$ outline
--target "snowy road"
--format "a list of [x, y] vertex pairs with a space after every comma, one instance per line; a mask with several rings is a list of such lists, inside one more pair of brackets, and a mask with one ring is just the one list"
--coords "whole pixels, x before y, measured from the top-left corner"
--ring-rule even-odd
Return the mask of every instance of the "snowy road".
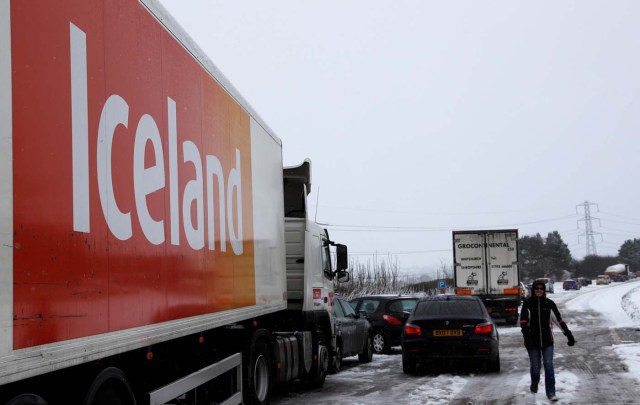
[[[549, 295], [557, 304], [578, 342], [575, 347], [568, 347], [564, 336], [557, 330], [555, 350], [556, 389], [560, 404], [640, 404], [640, 280], [606, 286], [593, 285], [578, 291], [563, 291], [561, 283], [555, 285], [555, 294]], [[364, 405], [401, 404], [443, 404], [469, 405], [492, 404], [548, 404], [544, 391], [544, 376], [537, 396], [528, 392], [529, 378], [527, 354], [523, 347], [519, 328], [500, 326], [501, 373], [485, 374], [467, 370], [454, 371], [446, 370], [437, 375], [408, 376], [403, 374], [399, 348], [389, 355], [375, 355], [372, 364], [359, 365], [356, 357], [344, 359], [344, 370], [337, 374], [328, 376], [324, 387], [320, 390], [305, 392], [298, 391], [295, 386], [287, 393], [280, 394], [273, 402], [277, 405], [296, 405], [302, 402], [310, 404], [360, 404]]]

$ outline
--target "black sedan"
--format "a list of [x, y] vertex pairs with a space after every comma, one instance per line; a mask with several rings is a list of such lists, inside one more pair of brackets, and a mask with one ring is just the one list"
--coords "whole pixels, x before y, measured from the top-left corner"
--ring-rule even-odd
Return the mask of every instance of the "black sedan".
[[365, 311], [367, 318], [371, 324], [373, 329], [373, 346], [375, 354], [389, 353], [392, 346], [399, 346], [401, 343], [401, 336], [406, 322], [418, 299], [410, 296], [386, 295], [373, 295], [360, 297], [353, 299], [349, 302], [356, 312]]
[[458, 361], [462, 364], [466, 365], [472, 362], [479, 365], [487, 371], [496, 372], [500, 371], [499, 339], [496, 327], [481, 300], [473, 296], [439, 295], [420, 299], [414, 309], [405, 326], [402, 339], [402, 351], [403, 371], [407, 374], [416, 373], [420, 365], [433, 365], [443, 361], [451, 362]]
[[358, 355], [359, 363], [368, 363], [372, 361], [373, 354], [372, 337], [372, 327], [366, 317], [358, 315], [347, 301], [334, 296], [334, 305], [336, 332], [337, 337], [336, 342], [336, 346], [332, 354], [330, 369], [334, 373], [339, 371], [341, 367], [343, 358]]

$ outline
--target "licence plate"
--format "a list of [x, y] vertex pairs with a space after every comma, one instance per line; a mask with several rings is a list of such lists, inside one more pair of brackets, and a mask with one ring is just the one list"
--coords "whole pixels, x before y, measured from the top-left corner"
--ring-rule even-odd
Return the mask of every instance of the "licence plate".
[[433, 336], [443, 337], [456, 336], [463, 336], [463, 330], [457, 329], [450, 329], [448, 330], [434, 330], [433, 332]]

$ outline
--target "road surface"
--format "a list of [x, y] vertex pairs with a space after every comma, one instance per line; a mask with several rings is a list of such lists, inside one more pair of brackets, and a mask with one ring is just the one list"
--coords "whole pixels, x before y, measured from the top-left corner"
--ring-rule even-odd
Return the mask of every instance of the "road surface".
[[[443, 370], [438, 374], [427, 374], [411, 376], [403, 374], [400, 348], [395, 348], [390, 355], [374, 355], [374, 361], [360, 366], [356, 357], [348, 358], [343, 361], [343, 369], [337, 374], [328, 376], [324, 388], [313, 391], [303, 391], [293, 384], [287, 392], [280, 392], [272, 402], [277, 405], [320, 404], [364, 404], [368, 405], [433, 404], [475, 405], [488, 404], [549, 404], [544, 392], [544, 375], [537, 394], [529, 393], [529, 362], [518, 327], [499, 326], [501, 358], [501, 373], [483, 373], [472, 370]], [[622, 344], [640, 343], [640, 325], [613, 329], [607, 316], [584, 305], [570, 311], [565, 308], [574, 298], [586, 302], [605, 298], [616, 286], [588, 286], [579, 291], [562, 291], [560, 284], [555, 294], [549, 295], [558, 305], [577, 341], [575, 347], [567, 347], [565, 338], [558, 329], [555, 334], [556, 341], [555, 348], [556, 391], [560, 404], [640, 404], [640, 376], [630, 372], [627, 363], [621, 359], [614, 348]], [[635, 282], [636, 288], [640, 289], [640, 282]]]

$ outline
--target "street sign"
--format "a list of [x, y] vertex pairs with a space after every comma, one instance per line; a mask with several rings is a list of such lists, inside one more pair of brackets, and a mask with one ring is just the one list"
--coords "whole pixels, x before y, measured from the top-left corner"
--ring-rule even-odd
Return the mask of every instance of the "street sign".
[[442, 279], [441, 279], [439, 280], [438, 281], [438, 288], [441, 289], [446, 289], [446, 280]]

